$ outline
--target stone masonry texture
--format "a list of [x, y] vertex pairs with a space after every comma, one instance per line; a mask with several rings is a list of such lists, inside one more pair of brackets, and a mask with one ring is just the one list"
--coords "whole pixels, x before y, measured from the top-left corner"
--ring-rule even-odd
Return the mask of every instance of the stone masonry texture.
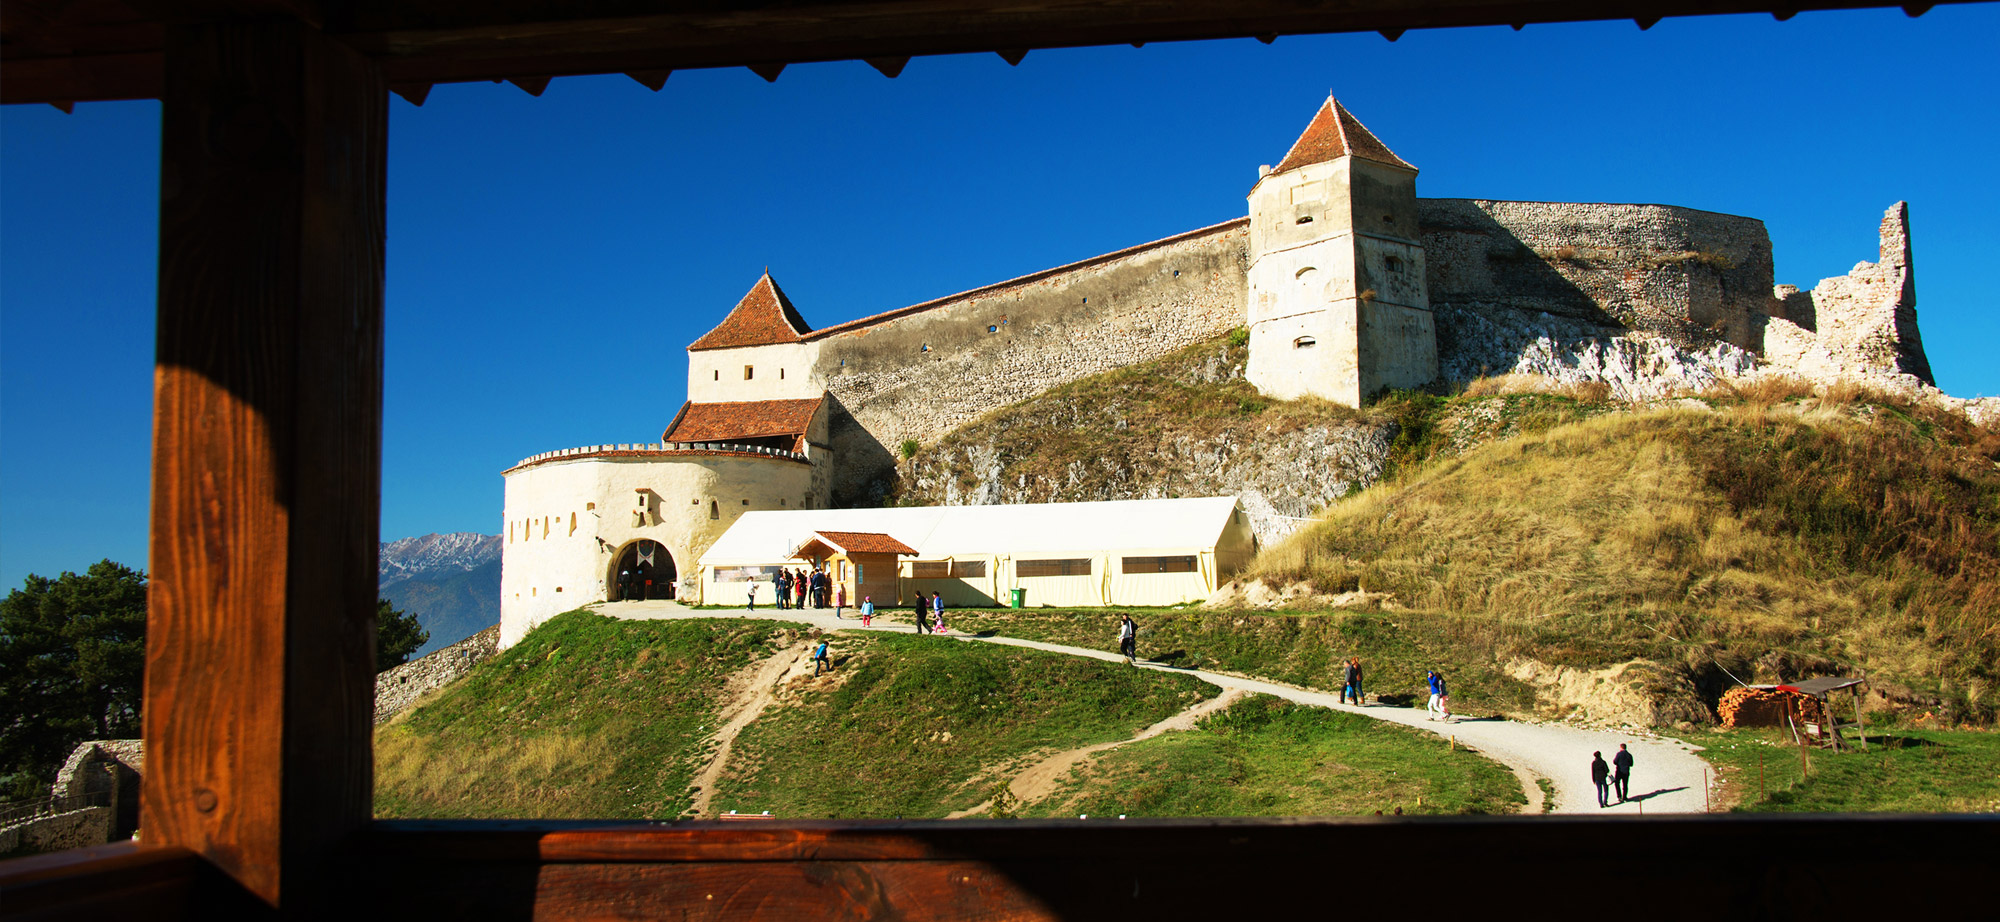
[[456, 644], [439, 649], [424, 657], [380, 673], [376, 680], [375, 724], [383, 723], [430, 692], [448, 685], [497, 653], [500, 627], [496, 624]]
[[872, 504], [905, 439], [927, 443], [988, 411], [1024, 400], [1066, 382], [1154, 358], [1241, 325], [1247, 309], [1248, 221], [1232, 222], [952, 298], [873, 323], [830, 328], [815, 370], [837, 402], [831, 435], [840, 463], [832, 486], [836, 505]]

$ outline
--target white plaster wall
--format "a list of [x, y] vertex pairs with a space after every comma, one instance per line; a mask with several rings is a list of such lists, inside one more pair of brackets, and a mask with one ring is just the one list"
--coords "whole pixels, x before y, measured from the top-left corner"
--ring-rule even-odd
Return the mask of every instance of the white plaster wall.
[[[548, 617], [605, 599], [610, 570], [624, 546], [642, 538], [658, 541], [672, 555], [681, 587], [688, 586], [696, 559], [743, 513], [756, 509], [800, 509], [813, 495], [813, 467], [789, 459], [662, 452], [551, 461], [512, 471], [505, 476], [500, 648], [507, 648]], [[635, 515], [641, 488], [648, 490], [644, 518]], [[718, 517], [710, 519], [711, 502]]]
[[[819, 343], [803, 342], [726, 349], [689, 351], [688, 399], [697, 403], [816, 398], [824, 392], [824, 382], [815, 380], [813, 369], [819, 354]], [[747, 381], [743, 373], [747, 365], [755, 371]]]
[[1388, 304], [1364, 302], [1360, 308], [1360, 340], [1358, 397], [1363, 400], [1382, 388], [1416, 388], [1429, 382], [1439, 374], [1434, 319], [1431, 311]]
[[1250, 293], [1248, 320], [1251, 324], [1323, 309], [1335, 301], [1353, 298], [1358, 292], [1356, 285], [1356, 250], [1352, 235], [1342, 235], [1257, 256], [1249, 271]]
[[[1254, 259], [1270, 253], [1348, 232], [1352, 225], [1348, 188], [1351, 170], [1351, 158], [1340, 158], [1333, 161], [1311, 164], [1260, 178], [1248, 196], [1251, 219], [1251, 251]], [[1308, 224], [1298, 224], [1299, 218], [1312, 218]]]

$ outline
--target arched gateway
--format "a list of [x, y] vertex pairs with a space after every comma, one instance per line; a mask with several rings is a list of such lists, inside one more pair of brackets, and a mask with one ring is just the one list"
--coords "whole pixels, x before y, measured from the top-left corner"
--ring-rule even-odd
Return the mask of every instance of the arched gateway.
[[678, 574], [676, 564], [666, 547], [651, 539], [639, 539], [628, 544], [620, 551], [607, 579], [607, 601], [659, 599], [674, 599]]

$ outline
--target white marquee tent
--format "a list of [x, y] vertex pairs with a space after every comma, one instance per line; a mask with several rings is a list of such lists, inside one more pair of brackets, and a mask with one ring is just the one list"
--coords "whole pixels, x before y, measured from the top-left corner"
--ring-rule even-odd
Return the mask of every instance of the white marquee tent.
[[[917, 550], [919, 555], [900, 564], [902, 593], [941, 591], [951, 607], [1006, 605], [1013, 590], [1025, 591], [1025, 604], [1041, 606], [1169, 605], [1206, 600], [1224, 577], [1245, 565], [1255, 550], [1248, 519], [1232, 497], [1070, 503], [745, 512], [700, 559], [703, 601], [708, 604], [741, 605], [752, 581], [767, 583], [776, 568], [800, 564], [788, 556], [817, 531], [885, 533]], [[759, 590], [760, 600], [772, 598], [767, 584]]]

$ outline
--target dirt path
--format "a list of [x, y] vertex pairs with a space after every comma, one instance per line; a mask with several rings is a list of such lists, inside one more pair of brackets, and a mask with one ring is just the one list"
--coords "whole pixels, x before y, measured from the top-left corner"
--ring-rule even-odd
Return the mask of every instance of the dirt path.
[[[1341, 704], [1333, 694], [1242, 676], [1142, 662], [1139, 667], [1191, 675], [1222, 689], [1267, 694], [1298, 703], [1349, 712], [1450, 738], [1510, 768], [1519, 780], [1528, 803], [1525, 814], [1544, 812], [1540, 779], [1547, 779], [1554, 791], [1553, 813], [1704, 813], [1713, 773], [1694, 747], [1678, 740], [1633, 732], [1491, 718], [1433, 722], [1422, 709], [1380, 705], [1360, 706]], [[864, 630], [855, 619], [835, 620], [827, 610], [691, 611], [669, 601], [596, 604], [592, 609], [611, 617], [646, 619], [710, 617], [744, 617], [808, 623], [826, 630]], [[1634, 800], [1599, 809], [1588, 773], [1592, 752], [1602, 752], [1608, 762], [1623, 742], [1636, 757], [1631, 787]], [[1043, 650], [1123, 664], [1120, 655], [1106, 651], [1004, 637], [955, 634], [940, 639], [984, 642]], [[878, 621], [868, 630], [909, 632], [910, 625]]]
[[[1131, 738], [1096, 744], [1060, 752], [1045, 758], [1017, 774], [1008, 784], [1008, 792], [1023, 806], [1046, 798], [1077, 764], [1103, 751], [1152, 738], [1167, 732], [1191, 730], [1201, 718], [1227, 708], [1249, 694], [1240, 690], [1225, 690], [1221, 695], [1208, 699], [1148, 727]], [[948, 820], [980, 814], [991, 808], [993, 801], [989, 800], [970, 808], [947, 815]]]
[[715, 784], [726, 766], [735, 740], [742, 729], [756, 719], [773, 700], [775, 687], [810, 653], [812, 641], [808, 640], [779, 650], [771, 656], [740, 671], [729, 680], [728, 686], [732, 695], [719, 714], [725, 721], [709, 739], [715, 748], [706, 763], [689, 784], [694, 800], [688, 814], [699, 817], [709, 816]]

